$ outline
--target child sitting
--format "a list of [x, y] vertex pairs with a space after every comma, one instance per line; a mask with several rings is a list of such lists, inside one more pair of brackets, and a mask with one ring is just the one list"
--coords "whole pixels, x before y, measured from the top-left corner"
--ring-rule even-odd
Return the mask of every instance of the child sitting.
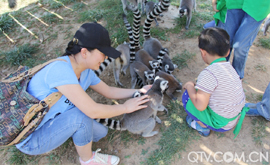
[[224, 58], [228, 56], [230, 49], [229, 36], [225, 30], [218, 28], [207, 28], [200, 33], [199, 40], [199, 45], [201, 56], [205, 63], [210, 65], [199, 74], [196, 85], [190, 81], [185, 84], [183, 88], [187, 90], [183, 94], [182, 99], [183, 105], [187, 113], [186, 120], [189, 126], [198, 131], [201, 135], [208, 136], [211, 130], [219, 132], [224, 132], [230, 130], [238, 123], [237, 127], [234, 131], [235, 135], [239, 133], [243, 119], [248, 108], [243, 108], [245, 104], [245, 96], [239, 76], [230, 63]]

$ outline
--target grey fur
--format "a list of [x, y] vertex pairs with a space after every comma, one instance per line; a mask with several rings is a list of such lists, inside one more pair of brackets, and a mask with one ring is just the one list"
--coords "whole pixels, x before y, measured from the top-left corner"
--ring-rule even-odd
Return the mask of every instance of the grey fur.
[[[160, 41], [155, 38], [149, 37], [144, 41], [143, 48], [151, 56], [155, 59], [159, 60], [159, 58], [158, 57], [160, 52], [162, 52], [164, 53], [163, 57], [161, 61], [162, 70], [166, 72], [171, 74], [176, 67], [178, 67], [173, 64], [169, 56], [168, 52], [162, 51], [162, 46], [160, 42]], [[167, 66], [167, 69], [164, 67]]]
[[167, 54], [165, 54], [162, 61], [162, 68], [161, 70], [169, 74], [173, 74], [172, 73], [174, 70], [175, 69], [178, 67], [175, 63], [174, 65], [170, 58]]
[[130, 67], [131, 83], [131, 88], [134, 89], [138, 80], [138, 78], [142, 80], [143, 84], [144, 85], [151, 84], [153, 82], [155, 74], [155, 72], [151, 70], [145, 65], [141, 62], [137, 61], [134, 61], [131, 65], [130, 63]]
[[187, 18], [185, 29], [188, 30], [192, 16], [192, 12], [193, 10], [196, 11], [196, 0], [180, 0], [179, 13], [181, 19], [185, 14]]
[[[152, 10], [153, 12], [153, 10], [156, 5], [157, 5], [159, 4], [152, 1], [145, 1], [145, 11], [147, 16]], [[157, 20], [155, 16], [154, 21], [156, 22], [156, 26], [159, 26], [159, 22], [158, 24]]]
[[137, 51], [135, 55], [136, 62], [137, 61], [139, 61], [146, 65], [150, 70], [156, 69], [155, 70], [156, 72], [159, 67], [160, 66], [159, 61], [156, 60], [151, 56], [143, 49], [142, 49], [138, 51]]
[[[132, 9], [135, 5], [137, 8], [139, 4], [141, 4], [141, 8], [143, 12], [144, 10], [144, 0], [121, 0], [123, 8], [124, 13], [127, 15], [127, 10], [132, 10]], [[128, 2], [131, 4], [130, 6], [128, 3]]]
[[121, 54], [118, 58], [114, 60], [113, 71], [116, 85], [118, 85], [122, 87], [124, 87], [122, 83], [121, 83], [119, 78], [120, 74], [120, 72], [124, 75], [126, 75], [126, 71], [129, 66], [130, 56], [130, 52], [129, 45], [128, 43], [124, 43], [120, 45], [115, 49], [122, 53]]
[[156, 76], [158, 76], [168, 81], [168, 90], [167, 88], [165, 93], [172, 99], [175, 100], [177, 100], [177, 96], [176, 98], [173, 94], [175, 92], [180, 92], [182, 88], [182, 83], [178, 82], [178, 81], [173, 75], [165, 73], [166, 72], [160, 71], [156, 73]]
[[136, 134], [140, 134], [144, 137], [151, 137], [159, 133], [157, 132], [159, 131], [153, 131], [155, 127], [156, 122], [161, 124], [161, 120], [157, 117], [157, 111], [161, 111], [168, 110], [162, 105], [163, 99], [163, 93], [167, 86], [168, 82], [168, 81], [159, 77], [157, 78], [156, 78], [153, 84], [151, 89], [145, 94], [147, 94], [150, 101], [146, 103], [147, 107], [138, 111], [132, 112], [134, 113], [125, 114], [122, 120], [121, 121], [121, 130], [127, 130], [132, 133]]

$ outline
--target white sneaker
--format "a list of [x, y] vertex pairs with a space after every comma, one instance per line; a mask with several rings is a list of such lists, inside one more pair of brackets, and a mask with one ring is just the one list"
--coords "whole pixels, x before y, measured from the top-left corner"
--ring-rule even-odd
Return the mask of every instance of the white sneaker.
[[80, 158], [80, 161], [81, 165], [117, 165], [119, 163], [120, 159], [119, 157], [112, 155], [97, 153], [102, 150], [101, 149], [97, 149], [94, 153], [93, 151], [93, 155], [92, 157], [89, 161], [85, 162], [83, 162]]

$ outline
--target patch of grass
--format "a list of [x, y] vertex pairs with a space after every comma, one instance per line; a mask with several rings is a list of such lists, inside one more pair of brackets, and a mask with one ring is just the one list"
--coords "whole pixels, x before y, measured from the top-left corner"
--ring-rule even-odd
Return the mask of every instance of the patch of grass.
[[212, 9], [212, 7], [211, 3], [200, 3], [198, 6], [199, 8], [204, 9]]
[[218, 139], [224, 137], [226, 135], [222, 132], [218, 132], [214, 131], [214, 132], [217, 136]]
[[265, 48], [270, 49], [270, 38], [260, 38], [259, 41], [260, 45]]
[[0, 17], [0, 30], [6, 32], [10, 31], [14, 26], [15, 25], [15, 21], [7, 14], [9, 13], [4, 13], [6, 14], [2, 14]]
[[38, 164], [38, 159], [39, 161], [40, 156], [33, 156], [27, 155], [23, 153], [14, 146], [11, 147], [6, 151], [10, 153], [10, 156], [8, 160], [6, 161], [10, 164], [15, 164], [15, 165], [19, 164], [23, 165], [27, 165], [31, 163], [32, 164]]
[[75, 2], [72, 7], [73, 10], [82, 10], [86, 5], [83, 3], [79, 2]]
[[0, 57], [2, 60], [1, 64], [8, 64], [17, 66], [21, 65], [25, 65], [25, 63], [28, 59], [33, 57], [33, 54], [37, 53], [39, 49], [38, 46], [39, 45], [35, 45], [25, 44], [26, 45], [21, 45], [23, 46], [16, 47], [10, 51], [0, 53]]
[[259, 145], [262, 145], [262, 138], [267, 137], [265, 136], [269, 136], [269, 132], [268, 134], [265, 128], [266, 128], [267, 119], [266, 121], [263, 117], [257, 117], [252, 120], [252, 137], [254, 142]]
[[176, 56], [172, 58], [173, 63], [174, 63], [179, 67], [177, 68], [181, 69], [185, 67], [187, 67], [187, 62], [188, 60], [193, 58], [195, 55], [194, 53], [191, 53], [186, 50], [184, 50], [181, 54], [177, 54]]
[[166, 36], [166, 33], [167, 31], [163, 29], [152, 27], [154, 28], [151, 28], [150, 32], [152, 37], [157, 38], [164, 41], [168, 41], [169, 38]]
[[267, 68], [262, 64], [259, 64], [255, 66], [255, 68], [256, 70], [265, 72]]
[[200, 32], [196, 30], [190, 30], [192, 29], [185, 31], [183, 35], [185, 38], [192, 38], [196, 36], [196, 37], [200, 35]]
[[47, 13], [47, 14], [41, 17], [41, 19], [47, 23], [51, 24], [54, 23], [61, 23], [63, 20], [59, 18], [54, 14], [50, 13]]
[[142, 149], [142, 155], [144, 155], [148, 152], [149, 148], [149, 146], [146, 150]]
[[156, 165], [157, 164], [170, 164], [170, 163], [174, 157], [178, 155], [178, 158], [182, 158], [180, 156], [181, 152], [185, 151], [187, 147], [191, 144], [193, 140], [198, 140], [200, 137], [195, 130], [189, 128], [185, 121], [186, 114], [184, 109], [180, 102], [181, 101], [171, 101], [168, 105], [168, 109], [170, 113], [170, 118], [169, 116], [168, 121], [165, 122], [166, 129], [162, 132], [162, 136], [158, 143], [160, 147], [160, 148], [153, 151], [147, 159], [145, 163], [146, 164]]
[[91, 22], [96, 21], [96, 22], [102, 19], [103, 18], [104, 10], [95, 9], [93, 10], [87, 10], [79, 13], [78, 23], [79, 22]]
[[213, 18], [214, 13], [212, 12], [193, 12], [193, 16], [191, 17], [195, 17], [194, 18], [206, 21], [211, 21], [215, 18]]

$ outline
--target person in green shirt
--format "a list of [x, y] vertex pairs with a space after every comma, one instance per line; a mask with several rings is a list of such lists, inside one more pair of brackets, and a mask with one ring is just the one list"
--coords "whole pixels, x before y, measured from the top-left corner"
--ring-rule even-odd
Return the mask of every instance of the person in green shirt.
[[[235, 69], [240, 77], [240, 79], [244, 79], [244, 72], [246, 61], [248, 56], [249, 50], [257, 35], [261, 25], [264, 20], [270, 12], [270, 0], [262, 0], [258, 1], [252, 0], [226, 0], [227, 12], [225, 22], [225, 29], [230, 37], [230, 44], [231, 49], [234, 49], [234, 53], [232, 65]], [[229, 60], [230, 55], [225, 59]]]
[[226, 5], [226, 1], [224, 0], [213, 0], [212, 2], [213, 10], [217, 12], [216, 13], [213, 17], [214, 17], [214, 20], [207, 23], [203, 26], [203, 30], [204, 29], [211, 27], [219, 27], [223, 29], [225, 28], [225, 19], [227, 10]]

